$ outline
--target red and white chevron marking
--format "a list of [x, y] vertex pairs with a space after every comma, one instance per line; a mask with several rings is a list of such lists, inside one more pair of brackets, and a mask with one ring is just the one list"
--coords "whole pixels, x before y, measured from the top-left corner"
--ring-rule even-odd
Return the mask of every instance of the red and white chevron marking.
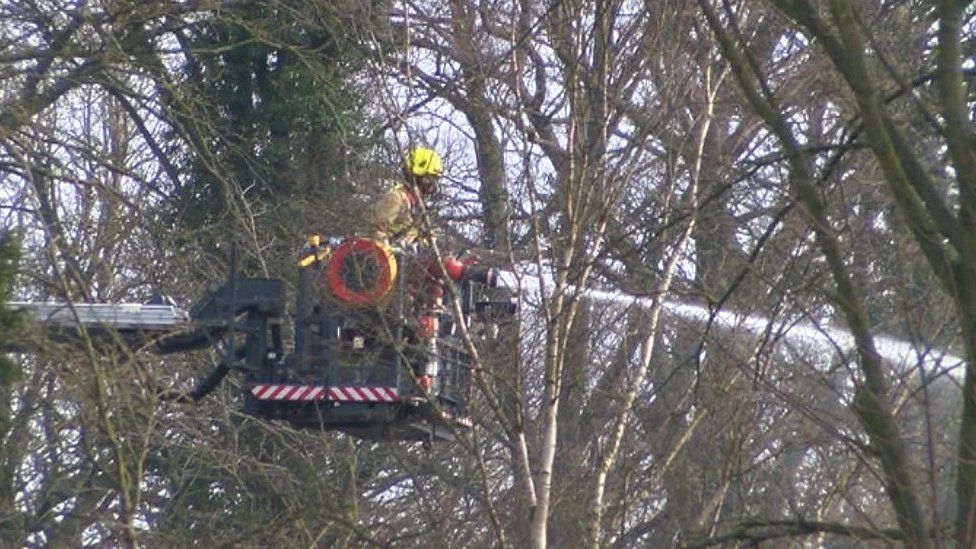
[[250, 387], [251, 394], [260, 400], [291, 401], [308, 401], [325, 399], [343, 402], [394, 402], [398, 400], [398, 390], [394, 387], [340, 386], [332, 387], [301, 385], [269, 385], [257, 384]]
[[262, 385], [258, 384], [251, 387], [250, 391], [258, 400], [299, 401], [305, 401], [320, 400], [326, 398], [326, 387], [305, 385]]
[[342, 387], [328, 387], [328, 400], [339, 401], [366, 402], [394, 402], [398, 400], [398, 390], [394, 387], [380, 387], [352, 386]]

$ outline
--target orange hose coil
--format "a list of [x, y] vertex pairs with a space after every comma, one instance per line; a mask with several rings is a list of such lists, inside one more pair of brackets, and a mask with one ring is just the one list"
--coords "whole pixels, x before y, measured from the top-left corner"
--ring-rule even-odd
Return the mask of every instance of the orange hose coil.
[[365, 238], [351, 238], [343, 242], [335, 249], [323, 274], [325, 285], [332, 298], [340, 304], [351, 307], [364, 307], [380, 303], [392, 290], [397, 274], [397, 262], [392, 249], [385, 243]]

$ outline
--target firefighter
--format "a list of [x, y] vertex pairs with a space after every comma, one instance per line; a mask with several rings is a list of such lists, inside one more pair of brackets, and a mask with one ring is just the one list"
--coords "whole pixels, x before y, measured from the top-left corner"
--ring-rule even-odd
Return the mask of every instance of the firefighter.
[[422, 147], [415, 147], [408, 152], [403, 167], [405, 182], [394, 186], [380, 197], [374, 204], [370, 212], [369, 220], [375, 238], [398, 247], [418, 242], [421, 231], [421, 202], [425, 207], [437, 192], [438, 183], [443, 171], [441, 158], [433, 149]]
[[378, 198], [370, 211], [369, 220], [375, 238], [402, 250], [411, 249], [412, 265], [406, 265], [408, 292], [411, 303], [409, 307], [412, 311], [409, 326], [413, 341], [420, 353], [411, 361], [418, 385], [426, 392], [434, 390], [439, 368], [437, 353], [437, 339], [440, 315], [445, 314], [442, 303], [443, 289], [439, 276], [434, 276], [427, 265], [429, 252], [424, 244], [432, 235], [422, 235], [422, 208], [426, 208], [438, 190], [438, 182], [443, 173], [442, 160], [435, 150], [424, 147], [415, 147], [408, 152], [403, 165], [404, 183], [396, 185]]

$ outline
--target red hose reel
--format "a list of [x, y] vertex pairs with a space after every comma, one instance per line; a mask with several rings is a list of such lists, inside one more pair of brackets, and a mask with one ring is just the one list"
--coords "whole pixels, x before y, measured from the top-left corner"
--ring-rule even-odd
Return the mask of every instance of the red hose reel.
[[392, 249], [384, 243], [366, 238], [353, 238], [345, 241], [335, 249], [323, 274], [325, 286], [334, 300], [343, 305], [351, 307], [364, 307], [380, 303], [392, 290], [397, 274], [397, 262]]

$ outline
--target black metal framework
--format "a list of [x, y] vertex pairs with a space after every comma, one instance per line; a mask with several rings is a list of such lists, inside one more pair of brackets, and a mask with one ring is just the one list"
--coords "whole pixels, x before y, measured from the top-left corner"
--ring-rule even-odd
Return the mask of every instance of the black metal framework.
[[[385, 440], [453, 440], [457, 432], [471, 426], [466, 407], [471, 362], [456, 333], [456, 323], [469, 321], [445, 318], [437, 337], [439, 372], [434, 386], [427, 391], [418, 384], [416, 361], [430, 360], [421, 349], [410, 325], [412, 283], [408, 281], [412, 257], [397, 256], [401, 268], [393, 289], [382, 305], [354, 309], [341, 306], [329, 298], [319, 282], [326, 262], [315, 262], [299, 269], [294, 308], [294, 337], [291, 352], [283, 353], [281, 319], [284, 312], [284, 288], [280, 280], [237, 276], [235, 262], [232, 258], [230, 280], [201, 299], [190, 311], [197, 328], [194, 332], [165, 339], [159, 345], [160, 352], [168, 353], [224, 343], [224, 358], [213, 373], [191, 395], [195, 401], [214, 388], [232, 368], [244, 373], [244, 412], [257, 417], [287, 421], [298, 427], [344, 431], [362, 438]], [[319, 387], [318, 399], [264, 399], [252, 392], [253, 387]], [[462, 281], [461, 292], [470, 301], [472, 281]], [[466, 314], [474, 309], [465, 305]]]

